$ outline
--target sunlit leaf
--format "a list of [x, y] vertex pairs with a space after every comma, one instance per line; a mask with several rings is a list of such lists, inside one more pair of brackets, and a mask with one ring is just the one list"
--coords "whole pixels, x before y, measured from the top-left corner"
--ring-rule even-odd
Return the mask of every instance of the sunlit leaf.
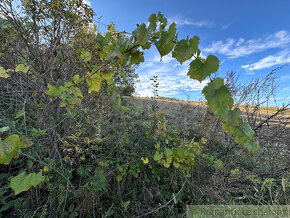
[[0, 78], [8, 78], [11, 76], [5, 72], [7, 71], [2, 67], [0, 67]]
[[27, 175], [23, 172], [20, 174], [12, 178], [10, 182], [10, 187], [12, 188], [16, 195], [24, 191], [25, 191], [29, 190], [32, 186], [36, 187], [39, 184], [44, 181], [45, 177], [45, 176], [42, 175], [42, 171], [38, 172], [40, 173], [34, 174], [36, 173], [31, 173]]
[[232, 108], [233, 104], [233, 100], [231, 96], [231, 94], [229, 90], [224, 84], [224, 80], [220, 78], [216, 78], [206, 86], [204, 87], [202, 92], [207, 100], [211, 110], [214, 114], [220, 116], [224, 119], [226, 112]]
[[99, 72], [97, 73], [87, 74], [86, 79], [87, 83], [89, 87], [88, 93], [95, 92], [99, 92], [101, 88], [102, 79]]
[[101, 74], [102, 78], [106, 79], [107, 80], [111, 79], [115, 73], [114, 71], [109, 71], [107, 72], [102, 72]]
[[80, 55], [81, 59], [82, 59], [87, 62], [91, 60], [91, 53], [87, 51], [82, 51]]
[[20, 72], [27, 73], [29, 69], [29, 66], [27, 67], [26, 68], [24, 64], [20, 64], [18, 65], [17, 66], [15, 70], [15, 72]]
[[155, 162], [156, 161], [160, 160], [163, 156], [163, 153], [161, 153], [157, 151], [156, 151], [153, 158], [154, 158]]
[[58, 88], [57, 88], [54, 86], [50, 84], [48, 84], [48, 91], [46, 91], [46, 95], [47, 94], [51, 97], [55, 97], [59, 96], [65, 91], [65, 87], [61, 86]]

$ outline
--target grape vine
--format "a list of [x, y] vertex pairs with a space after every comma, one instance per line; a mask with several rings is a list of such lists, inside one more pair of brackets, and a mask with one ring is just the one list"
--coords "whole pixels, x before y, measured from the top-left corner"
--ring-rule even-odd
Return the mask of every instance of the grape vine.
[[[189, 65], [188, 76], [192, 79], [197, 80], [201, 82], [214, 73], [218, 71], [220, 62], [216, 56], [210, 55], [205, 59], [200, 56], [201, 52], [199, 48], [199, 37], [195, 36], [188, 38], [179, 40], [177, 36], [176, 24], [172, 22], [169, 26], [167, 19], [159, 12], [156, 14], [151, 14], [148, 20], [148, 24], [142, 23], [131, 34], [116, 31], [113, 24], [108, 25], [108, 30], [103, 36], [100, 32], [96, 36], [95, 52], [94, 54], [86, 49], [79, 49], [78, 53], [78, 57], [88, 72], [83, 75], [75, 74], [71, 80], [59, 87], [49, 84], [45, 93], [52, 98], [60, 98], [62, 102], [59, 107], [68, 107], [72, 108], [81, 105], [83, 97], [80, 86], [86, 84], [88, 87], [88, 93], [94, 93], [99, 92], [103, 88], [110, 94], [115, 96], [116, 102], [120, 102], [120, 95], [114, 93], [114, 88], [116, 84], [114, 80], [114, 76], [119, 75], [125, 78], [124, 66], [131, 66], [144, 62], [144, 51], [155, 45], [160, 54], [160, 58], [171, 53], [173, 57], [181, 64], [193, 58]], [[240, 109], [234, 107], [233, 99], [229, 90], [224, 83], [224, 79], [220, 78], [211, 79], [202, 91], [206, 99], [211, 112], [220, 118], [223, 130], [235, 136], [235, 141], [249, 151], [249, 153], [253, 153], [257, 151], [259, 147], [259, 142], [254, 136], [254, 132], [248, 123], [243, 122]], [[156, 150], [153, 159], [168, 168], [171, 163], [177, 168], [182, 168], [185, 170], [191, 165], [194, 160], [194, 155], [189, 152], [194, 150], [198, 143], [194, 143], [190, 148], [186, 148], [186, 152], [179, 148], [173, 149], [164, 149], [157, 145], [155, 146]], [[21, 148], [26, 148], [32, 144], [29, 140], [26, 142], [20, 137], [16, 135], [12, 135], [2, 141], [0, 140], [0, 164], [7, 164], [18, 155]], [[30, 174], [26, 176], [23, 172], [11, 180], [11, 186], [17, 194], [30, 188], [38, 184], [44, 180], [41, 171], [37, 174]], [[0, 68], [0, 78], [9, 78], [11, 73], [16, 72], [25, 73], [29, 73], [29, 66], [20, 63], [15, 70]], [[94, 63], [93, 58], [95, 54], [103, 62], [100, 64]], [[138, 175], [138, 167], [134, 165], [131, 171]], [[145, 165], [149, 162], [146, 156], [142, 161]], [[122, 180], [122, 169], [117, 180]], [[21, 187], [19, 181], [25, 181]]]

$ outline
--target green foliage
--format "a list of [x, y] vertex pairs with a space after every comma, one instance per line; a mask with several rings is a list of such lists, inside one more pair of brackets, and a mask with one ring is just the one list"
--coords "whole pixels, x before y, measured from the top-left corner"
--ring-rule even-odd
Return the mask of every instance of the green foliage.
[[34, 174], [36, 173], [31, 173], [27, 175], [23, 172], [20, 174], [12, 178], [10, 184], [11, 187], [15, 193], [15, 195], [16, 195], [24, 191], [25, 191], [29, 190], [32, 186], [36, 187], [39, 184], [44, 181], [45, 177], [42, 175], [42, 171], [38, 172], [40, 173]]
[[16, 66], [15, 71], [16, 72], [20, 72], [27, 73], [29, 69], [29, 66], [27, 67], [26, 68], [24, 64], [20, 64]]
[[219, 67], [219, 62], [218, 58], [212, 55], [209, 55], [205, 60], [201, 58], [197, 58], [190, 63], [190, 66], [188, 74], [190, 77], [190, 78], [198, 80], [200, 82], [202, 82], [205, 78], [218, 71]]
[[[74, 86], [72, 82], [68, 82], [64, 85], [66, 86], [61, 86], [58, 88], [57, 88], [50, 84], [48, 84], [48, 89], [45, 93], [51, 97], [59, 97], [62, 101], [60, 107], [65, 107], [66, 105], [70, 105], [70, 108], [74, 108], [76, 106], [80, 105], [82, 101], [83, 96], [81, 90], [78, 88]], [[74, 81], [76, 81], [76, 78], [74, 78]]]
[[46, 134], [46, 130], [44, 130], [32, 128], [31, 136], [34, 137], [38, 137]]
[[135, 31], [133, 31], [133, 35], [135, 36], [138, 43], [145, 48], [145, 46], [147, 46], [149, 38], [150, 39], [152, 35], [152, 33], [151, 28], [146, 28], [146, 24], [144, 23], [143, 23], [139, 25]]
[[102, 79], [100, 73], [93, 72], [88, 75], [87, 74], [86, 80], [89, 86], [89, 90], [88, 93], [95, 92], [99, 92], [101, 88]]
[[240, 110], [236, 108], [232, 111], [233, 103], [233, 99], [229, 90], [224, 84], [224, 80], [221, 78], [216, 78], [205, 87], [202, 92], [207, 100], [211, 110], [215, 115], [219, 116], [222, 122], [223, 122], [222, 127], [224, 131], [229, 131], [229, 133], [236, 135], [235, 140], [237, 143], [243, 145], [251, 154], [257, 151], [259, 147], [259, 143], [258, 140], [253, 138], [255, 134], [248, 123], [243, 123]]
[[224, 80], [221, 78], [216, 78], [206, 86], [203, 89], [203, 93], [208, 102], [210, 109], [215, 115], [220, 116], [223, 120], [224, 114], [225, 116], [226, 111], [231, 109], [233, 105], [233, 100], [231, 96], [230, 92], [226, 86], [224, 86]]
[[11, 76], [5, 72], [7, 71], [2, 67], [0, 67], [0, 78], [8, 78]]
[[[6, 196], [10, 203], [5, 209], [10, 216], [18, 216], [89, 217], [105, 215], [130, 217], [166, 201], [172, 201], [176, 204], [161, 211], [164, 216], [179, 215], [176, 205], [180, 203], [183, 214], [186, 203], [201, 203], [189, 196], [199, 192], [191, 189], [202, 180], [207, 181], [216, 172], [222, 172], [226, 166], [223, 159], [209, 153], [210, 146], [204, 136], [199, 136], [188, 131], [168, 127], [163, 113], [156, 107], [152, 106], [153, 112], [149, 115], [135, 104], [133, 105], [122, 96], [128, 87], [132, 88], [133, 84], [127, 81], [134, 76], [132, 65], [138, 65], [144, 61], [144, 51], [155, 45], [161, 57], [170, 54], [181, 64], [192, 58], [188, 74], [192, 78], [201, 82], [219, 69], [219, 59], [211, 54], [205, 60], [200, 57], [199, 36], [177, 40], [176, 23], [167, 25], [167, 20], [160, 12], [149, 15], [148, 24], [142, 23], [130, 34], [117, 31], [112, 22], [103, 35], [92, 23], [93, 12], [79, 0], [69, 1], [23, 1], [23, 19], [13, 20], [0, 34], [10, 33], [0, 38], [4, 41], [0, 49], [6, 59], [17, 51], [10, 45], [20, 45], [21, 58], [17, 57], [17, 63], [13, 63], [15, 70], [0, 68], [0, 77], [16, 89], [23, 88], [15, 98], [4, 99], [0, 112], [4, 111], [11, 115], [0, 130], [1, 135], [12, 134], [4, 140], [0, 139], [0, 163], [10, 166], [1, 166], [0, 183], [4, 188], [0, 188], [0, 196]], [[242, 122], [241, 113], [238, 109], [232, 110], [233, 102], [231, 95], [222, 78], [215, 78], [202, 90], [208, 102], [211, 112], [220, 117], [224, 130], [236, 136], [236, 142], [243, 145], [251, 153], [256, 152], [259, 145], [249, 125]], [[25, 82], [16, 88], [9, 78], [9, 71], [27, 73]], [[27, 137], [19, 136], [13, 133], [33, 136], [35, 147], [26, 150], [26, 155], [20, 155], [21, 149], [31, 147], [32, 141]], [[158, 96], [158, 76], [152, 78], [155, 101]], [[23, 42], [23, 34], [35, 39], [34, 43]], [[22, 193], [41, 183], [41, 196], [37, 189]], [[191, 181], [193, 185], [187, 185], [184, 181]], [[16, 195], [21, 192], [23, 199]], [[1, 206], [8, 202], [0, 201]], [[5, 175], [1, 179], [2, 169]], [[38, 169], [43, 169], [45, 175]], [[40, 172], [27, 174], [34, 171]]]
[[2, 133], [8, 131], [9, 131], [10, 127], [9, 126], [5, 126], [1, 128], [0, 129], [0, 133]]
[[177, 38], [176, 33], [176, 24], [174, 23], [172, 23], [169, 27], [168, 31], [162, 31], [161, 34], [159, 41], [155, 42], [157, 43], [155, 44], [159, 52], [161, 57], [166, 55], [171, 52], [174, 46], [175, 46], [175, 42]]
[[90, 61], [91, 59], [91, 53], [87, 51], [82, 51], [80, 55], [81, 59], [85, 61], [86, 62]]
[[19, 155], [19, 150], [20, 152], [22, 148], [26, 148], [31, 146], [32, 144], [31, 140], [29, 138], [25, 137], [20, 137], [17, 135], [11, 135], [4, 140], [3, 141], [0, 137], [0, 164], [3, 164], [8, 165], [13, 158], [17, 158]]
[[173, 52], [172, 51], [172, 56], [177, 59], [180, 63], [181, 64], [192, 57], [195, 53], [200, 53], [199, 48], [198, 50], [199, 38], [198, 36], [195, 36], [190, 39], [187, 36], [187, 39], [183, 39], [177, 42]]
[[54, 86], [50, 84], [48, 84], [48, 91], [45, 93], [52, 97], [57, 97], [61, 95], [65, 90], [66, 89], [62, 86], [61, 86], [58, 88], [57, 88]]

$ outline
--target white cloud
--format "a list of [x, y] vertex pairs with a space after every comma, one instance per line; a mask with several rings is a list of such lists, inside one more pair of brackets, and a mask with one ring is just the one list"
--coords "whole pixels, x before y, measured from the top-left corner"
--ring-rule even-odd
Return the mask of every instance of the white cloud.
[[269, 34], [262, 37], [248, 40], [242, 38], [238, 39], [229, 38], [225, 41], [219, 40], [221, 41], [215, 41], [209, 46], [203, 49], [204, 52], [211, 53], [217, 53], [222, 54], [230, 58], [236, 58], [249, 55], [255, 53], [259, 52], [264, 51], [271, 48], [284, 48], [290, 45], [290, 32], [282, 30], [273, 34]]
[[90, 6], [91, 6], [91, 4], [90, 0], [83, 0], [84, 3]]
[[168, 96], [168, 97], [185, 92], [194, 91], [201, 91], [206, 84], [207, 84], [208, 80], [201, 83], [195, 80], [190, 79], [187, 73], [189, 66], [189, 61], [187, 61], [181, 65], [173, 58], [169, 55], [163, 57], [160, 63], [160, 56], [155, 53], [151, 58], [147, 58], [149, 59], [135, 71], [139, 74], [140, 83], [136, 87], [137, 94], [140, 96], [149, 97], [153, 96], [152, 87], [150, 78], [154, 76], [158, 76], [158, 84], [159, 82], [158, 92], [160, 96]]
[[168, 22], [169, 24], [173, 22], [175, 22], [177, 26], [189, 25], [191, 26], [204, 27], [202, 26], [208, 27], [212, 27], [214, 25], [213, 22], [212, 22], [205, 20], [191, 20], [185, 19], [179, 16], [176, 16], [168, 18]]
[[250, 71], [257, 70], [258, 70], [271, 67], [276, 65], [280, 65], [290, 63], [290, 50], [286, 49], [274, 55], [270, 55], [252, 64], [242, 65], [241, 67], [247, 70], [252, 70]]

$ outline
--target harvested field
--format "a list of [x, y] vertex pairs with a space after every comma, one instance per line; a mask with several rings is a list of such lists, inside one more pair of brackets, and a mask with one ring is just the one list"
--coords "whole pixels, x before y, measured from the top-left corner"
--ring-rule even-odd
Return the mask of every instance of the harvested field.
[[[280, 113], [267, 121], [267, 119], [277, 111], [277, 108], [262, 108], [255, 112], [253, 107], [246, 107], [242, 106], [241, 108], [243, 119], [249, 123], [255, 131], [260, 143], [260, 149], [254, 156], [254, 158], [262, 162], [267, 162], [269, 167], [270, 168], [257, 169], [259, 175], [270, 176], [280, 176], [284, 173], [290, 171], [290, 109]], [[211, 138], [222, 141], [230, 142], [234, 144], [230, 135], [222, 131], [218, 118], [211, 116], [207, 113], [208, 108], [204, 102], [182, 101], [177, 101], [164, 99], [160, 100], [155, 100], [151, 98], [131, 98], [132, 101], [135, 102], [143, 107], [146, 113], [152, 113], [152, 108], [151, 106], [155, 104], [159, 111], [164, 111], [168, 124], [179, 128], [188, 129], [195, 129], [198, 131], [201, 129]], [[245, 153], [244, 149], [237, 149], [236, 153]]]

